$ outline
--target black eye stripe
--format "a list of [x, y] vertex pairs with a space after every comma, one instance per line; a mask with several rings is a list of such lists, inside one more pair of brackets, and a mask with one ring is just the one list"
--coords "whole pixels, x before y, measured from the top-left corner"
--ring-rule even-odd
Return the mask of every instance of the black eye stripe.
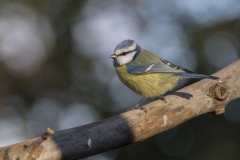
[[131, 52], [123, 52], [119, 55], [122, 56], [123, 56]]
[[123, 52], [117, 56], [124, 56], [136, 50], [130, 50], [132, 51]]

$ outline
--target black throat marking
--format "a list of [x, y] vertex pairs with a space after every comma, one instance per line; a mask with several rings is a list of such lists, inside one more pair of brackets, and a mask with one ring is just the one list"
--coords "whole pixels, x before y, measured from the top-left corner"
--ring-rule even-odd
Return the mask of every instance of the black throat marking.
[[113, 63], [114, 67], [120, 67], [120, 65], [115, 57], [113, 60]]

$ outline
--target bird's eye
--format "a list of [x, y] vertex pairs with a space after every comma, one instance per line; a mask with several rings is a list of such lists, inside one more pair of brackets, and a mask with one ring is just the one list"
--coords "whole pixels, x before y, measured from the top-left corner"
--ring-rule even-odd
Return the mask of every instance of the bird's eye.
[[122, 55], [126, 55], [127, 53], [128, 52], [123, 52]]

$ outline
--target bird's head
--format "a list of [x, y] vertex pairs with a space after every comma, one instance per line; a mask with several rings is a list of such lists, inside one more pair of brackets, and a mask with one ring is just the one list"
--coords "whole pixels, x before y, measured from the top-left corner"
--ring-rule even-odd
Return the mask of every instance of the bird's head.
[[138, 55], [141, 51], [141, 47], [139, 46], [138, 45], [135, 41], [131, 40], [125, 40], [118, 44], [114, 51], [114, 54], [113, 54], [109, 57], [113, 58], [115, 67], [119, 67], [128, 63], [134, 60]]

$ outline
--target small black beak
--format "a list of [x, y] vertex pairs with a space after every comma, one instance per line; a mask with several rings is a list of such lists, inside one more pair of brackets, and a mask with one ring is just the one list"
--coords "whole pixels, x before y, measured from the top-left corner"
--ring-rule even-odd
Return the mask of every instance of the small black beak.
[[114, 54], [113, 54], [109, 57], [115, 59], [117, 56]]

